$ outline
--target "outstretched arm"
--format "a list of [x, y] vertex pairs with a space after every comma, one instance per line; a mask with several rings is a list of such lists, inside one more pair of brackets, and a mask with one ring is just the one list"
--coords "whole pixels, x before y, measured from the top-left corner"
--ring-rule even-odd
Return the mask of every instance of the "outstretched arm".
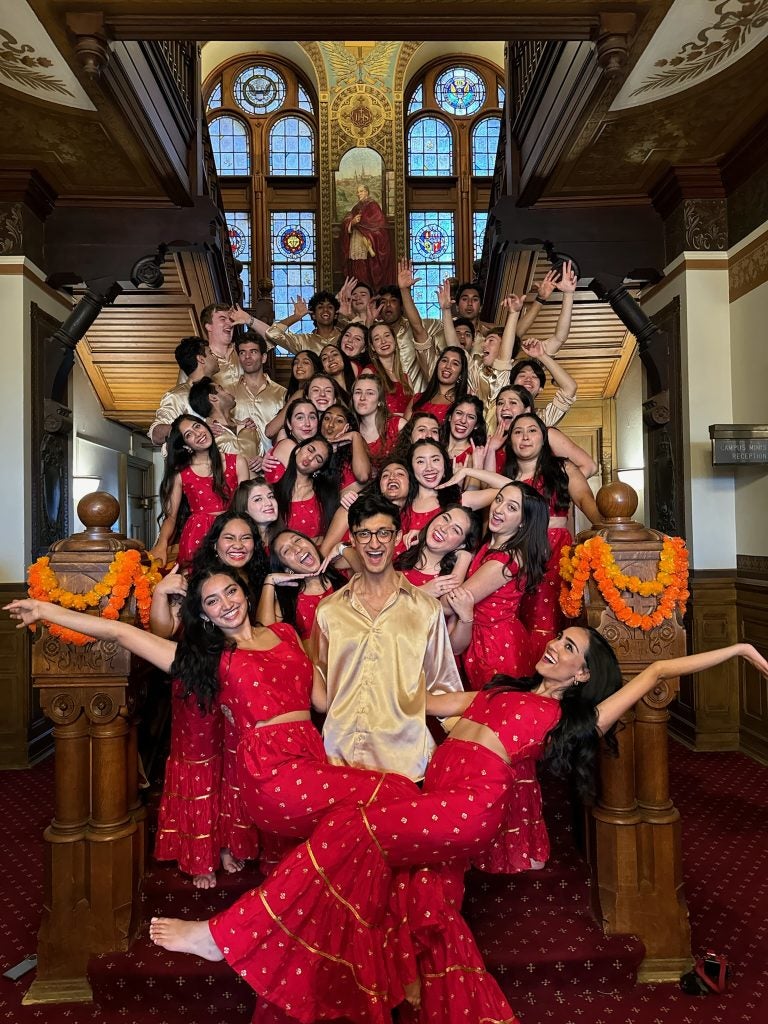
[[735, 657], [742, 657], [755, 667], [764, 676], [768, 677], [768, 663], [751, 644], [739, 643], [732, 646], [673, 659], [657, 661], [646, 668], [627, 684], [598, 705], [597, 712], [597, 729], [603, 734], [641, 699], [665, 679], [702, 672], [719, 665]]
[[410, 324], [415, 344], [421, 344], [427, 341], [428, 335], [413, 299], [411, 292], [413, 285], [417, 283], [410, 261], [406, 259], [398, 262], [398, 277], [397, 282], [401, 292], [403, 313]]
[[59, 626], [89, 635], [101, 640], [113, 640], [133, 654], [143, 658], [168, 674], [175, 655], [178, 644], [126, 623], [63, 608], [55, 604], [31, 599], [15, 600], [4, 607], [11, 617], [20, 621], [19, 629], [44, 620]]
[[570, 460], [582, 473], [588, 479], [598, 472], [598, 465], [586, 451], [555, 427], [548, 427], [548, 440], [553, 453], [559, 457]]
[[568, 478], [568, 487], [570, 499], [593, 524], [603, 522], [590, 487], [584, 474], [572, 464], [566, 462], [565, 467]]

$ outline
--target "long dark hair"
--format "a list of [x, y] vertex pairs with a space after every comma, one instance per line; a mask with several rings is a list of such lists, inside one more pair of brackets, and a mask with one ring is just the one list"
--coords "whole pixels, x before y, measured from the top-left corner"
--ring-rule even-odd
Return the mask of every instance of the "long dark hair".
[[[173, 483], [175, 476], [190, 465], [195, 454], [186, 444], [182, 435], [181, 424], [186, 421], [201, 424], [208, 432], [211, 438], [211, 444], [208, 449], [208, 454], [211, 468], [212, 486], [214, 493], [220, 497], [224, 503], [228, 504], [232, 496], [224, 474], [224, 463], [210, 428], [204, 420], [196, 416], [185, 413], [176, 418], [172, 423], [166, 443], [167, 456], [165, 469], [159, 493], [163, 517], [168, 514]], [[180, 509], [177, 518], [177, 533], [189, 513], [189, 505], [184, 495], [185, 513]]]
[[293, 399], [285, 405], [285, 409], [284, 424], [283, 428], [288, 438], [295, 441], [297, 441], [293, 434], [291, 422], [292, 417], [296, 409], [299, 405], [304, 404], [311, 406], [315, 411], [318, 421], [318, 428], [320, 415], [317, 409], [308, 398], [301, 396]]
[[543, 443], [534, 472], [533, 481], [540, 493], [549, 501], [554, 496], [554, 506], [558, 509], [568, 509], [570, 502], [567, 473], [564, 467], [565, 460], [555, 455], [549, 445], [547, 425], [533, 412], [519, 414], [512, 422], [505, 446], [506, 461], [503, 474], [514, 480], [519, 472], [518, 460], [512, 448], [511, 440], [513, 431], [518, 421], [526, 418], [534, 421], [542, 432]]
[[469, 526], [463, 542], [460, 546], [453, 551], [446, 553], [439, 562], [439, 576], [447, 575], [454, 569], [458, 553], [461, 549], [473, 552], [477, 549], [482, 531], [482, 524], [479, 516], [473, 511], [459, 504], [454, 503], [440, 509], [420, 531], [417, 543], [399, 555], [395, 561], [395, 567], [400, 570], [416, 568], [426, 546], [427, 535], [435, 519], [447, 512], [460, 509], [468, 516]]
[[[298, 581], [296, 586], [275, 586], [275, 593], [283, 622], [296, 626], [296, 616], [299, 595], [304, 591], [307, 581], [303, 579]], [[277, 541], [280, 536], [287, 533], [300, 537], [310, 542], [317, 552], [319, 560], [322, 561], [322, 557], [314, 541], [302, 532], [288, 528], [281, 528], [272, 536], [270, 545], [269, 572], [278, 573], [286, 571], [286, 566], [280, 559], [276, 552]], [[320, 577], [320, 581], [326, 581], [336, 591], [346, 584], [347, 580], [342, 576], [340, 572], [329, 565]]]
[[[342, 373], [344, 381], [342, 399], [345, 403], [349, 402], [352, 389], [357, 376], [352, 360], [340, 347], [341, 338], [349, 326], [364, 326], [357, 324], [352, 324], [347, 326], [335, 344], [331, 346], [336, 350], [342, 359], [343, 367]], [[320, 353], [320, 360], [322, 366], [322, 352], [330, 346], [326, 345]], [[367, 352], [363, 353], [366, 362], [368, 361]], [[325, 370], [322, 372], [327, 375]]]
[[[594, 765], [599, 746], [599, 737], [597, 731], [597, 706], [622, 687], [621, 670], [614, 652], [604, 637], [591, 627], [581, 627], [590, 635], [584, 659], [590, 674], [586, 682], [574, 684], [565, 691], [560, 701], [561, 714], [558, 722], [547, 735], [544, 761], [556, 776], [563, 777], [572, 774], [578, 792], [582, 797], [591, 798], [595, 793], [595, 778]], [[498, 693], [512, 691], [529, 692], [537, 688], [542, 680], [540, 676], [518, 679], [497, 673], [484, 688]], [[602, 735], [611, 753], [615, 755], [619, 752], [616, 737], [617, 724], [613, 726]]]
[[341, 342], [347, 332], [352, 328], [358, 328], [362, 331], [364, 338], [364, 349], [359, 355], [352, 357], [348, 356], [342, 350], [342, 354], [350, 363], [354, 363], [361, 367], [366, 365], [370, 362], [369, 349], [369, 330], [366, 324], [356, 321], [352, 321], [343, 328], [336, 343], [341, 351]]
[[311, 476], [313, 490], [319, 504], [321, 513], [321, 534], [325, 533], [338, 505], [338, 487], [334, 480], [329, 467], [331, 452], [331, 446], [322, 435], [318, 434], [299, 443], [291, 451], [284, 475], [273, 487], [279, 513], [279, 521], [286, 525], [289, 520], [294, 487], [299, 474], [296, 465], [297, 454], [306, 446], [320, 443], [328, 449], [328, 458], [322, 467]]
[[393, 458], [398, 459], [407, 460], [409, 450], [414, 442], [412, 436], [416, 421], [426, 419], [434, 421], [439, 439], [441, 430], [441, 425], [439, 420], [435, 414], [428, 411], [418, 411], [413, 413], [412, 417], [406, 422], [404, 427], [399, 432], [395, 443], [392, 447], [390, 454]]
[[440, 391], [440, 385], [438, 377], [438, 370], [440, 362], [444, 355], [448, 353], [455, 353], [460, 356], [461, 368], [460, 374], [452, 388], [454, 403], [460, 401], [468, 394], [469, 382], [468, 361], [466, 352], [458, 346], [448, 346], [442, 351], [425, 390], [413, 405], [413, 412], [417, 411], [432, 400]]
[[219, 664], [223, 653], [236, 647], [235, 642], [227, 637], [211, 620], [203, 618], [204, 613], [201, 593], [204, 582], [218, 574], [228, 577], [242, 590], [242, 582], [238, 577], [237, 570], [219, 565], [205, 567], [190, 578], [185, 599], [181, 606], [181, 636], [169, 674], [179, 679], [183, 685], [183, 697], [193, 696], [200, 710], [205, 713], [209, 711], [219, 691]]
[[[313, 350], [301, 350], [295, 355], [305, 355], [309, 358], [313, 365], [313, 375], [323, 372], [322, 364], [318, 355]], [[293, 362], [292, 362], [290, 376], [286, 394], [286, 401], [292, 397], [297, 390], [304, 386], [295, 377], [293, 371]]]
[[[409, 471], [409, 476], [416, 485], [414, 495], [418, 492], [418, 483], [415, 479], [413, 468], [413, 460], [416, 449], [425, 446], [432, 447], [440, 453], [443, 461], [443, 472], [440, 483], [445, 482], [452, 474], [452, 462], [444, 446], [439, 442], [429, 439], [423, 439], [412, 444], [409, 450], [407, 458], [407, 464]], [[461, 490], [459, 486], [447, 487], [437, 491], [438, 504], [442, 510], [446, 505], [460, 503]]]
[[[339, 488], [344, 470], [352, 465], [352, 444], [340, 444], [335, 447], [332, 443], [328, 442], [331, 448], [331, 458], [328, 470]], [[320, 414], [320, 426], [325, 415], [333, 409], [337, 409], [344, 414], [350, 431], [359, 431], [359, 421], [355, 412], [341, 402], [335, 402]]]
[[475, 395], [467, 394], [462, 398], [455, 401], [449, 408], [441, 428], [441, 440], [446, 449], [449, 445], [451, 437], [450, 430], [450, 422], [459, 405], [469, 404], [473, 406], [477, 417], [475, 426], [468, 439], [478, 447], [487, 444], [487, 428], [485, 420], [485, 409], [482, 401]]
[[[192, 576], [207, 569], [233, 569], [246, 587], [253, 609], [257, 605], [268, 568], [267, 558], [260, 539], [258, 528], [247, 512], [240, 512], [232, 508], [217, 517], [194, 555], [191, 570]], [[247, 563], [240, 568], [231, 567], [222, 562], [216, 550], [217, 544], [226, 527], [235, 520], [241, 520], [252, 532], [254, 543], [253, 554]]]
[[519, 482], [511, 482], [500, 489], [499, 493], [511, 486], [518, 488], [522, 496], [522, 520], [519, 528], [503, 545], [493, 550], [502, 552], [507, 555], [508, 565], [516, 564], [519, 568], [518, 585], [524, 580], [526, 592], [532, 592], [542, 579], [551, 553], [547, 532], [549, 519], [548, 503], [537, 490], [527, 484]]

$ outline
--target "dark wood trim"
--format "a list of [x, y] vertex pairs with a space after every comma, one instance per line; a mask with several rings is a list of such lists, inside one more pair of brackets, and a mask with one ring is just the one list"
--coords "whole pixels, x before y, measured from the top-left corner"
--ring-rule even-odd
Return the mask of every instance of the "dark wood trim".
[[737, 554], [737, 573], [740, 583], [743, 583], [745, 579], [762, 581], [763, 580], [768, 581], [768, 556]]
[[719, 167], [713, 165], [672, 166], [648, 192], [655, 209], [665, 220], [684, 199], [722, 199], [726, 197], [726, 190]]

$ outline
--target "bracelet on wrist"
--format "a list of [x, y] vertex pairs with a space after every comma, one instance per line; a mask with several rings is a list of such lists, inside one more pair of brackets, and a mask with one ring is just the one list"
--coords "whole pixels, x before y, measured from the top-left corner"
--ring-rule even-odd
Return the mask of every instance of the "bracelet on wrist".
[[535, 296], [534, 301], [542, 305], [547, 305], [548, 301], [542, 298], [539, 295]]
[[462, 623], [467, 624], [473, 624], [474, 620], [474, 619], [467, 620], [459, 618], [461, 619], [458, 620]]

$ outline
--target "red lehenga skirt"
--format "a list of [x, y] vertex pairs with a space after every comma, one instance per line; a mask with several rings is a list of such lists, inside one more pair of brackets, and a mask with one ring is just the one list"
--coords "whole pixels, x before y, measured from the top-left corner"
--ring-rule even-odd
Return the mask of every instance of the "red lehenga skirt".
[[530, 636], [530, 648], [534, 664], [539, 661], [543, 654], [547, 643], [563, 629], [565, 618], [561, 610], [559, 600], [561, 583], [560, 570], [560, 561], [563, 548], [572, 543], [572, 536], [566, 527], [553, 527], [548, 529], [548, 537], [551, 553], [544, 576], [533, 592], [524, 595], [521, 601], [519, 615]]

